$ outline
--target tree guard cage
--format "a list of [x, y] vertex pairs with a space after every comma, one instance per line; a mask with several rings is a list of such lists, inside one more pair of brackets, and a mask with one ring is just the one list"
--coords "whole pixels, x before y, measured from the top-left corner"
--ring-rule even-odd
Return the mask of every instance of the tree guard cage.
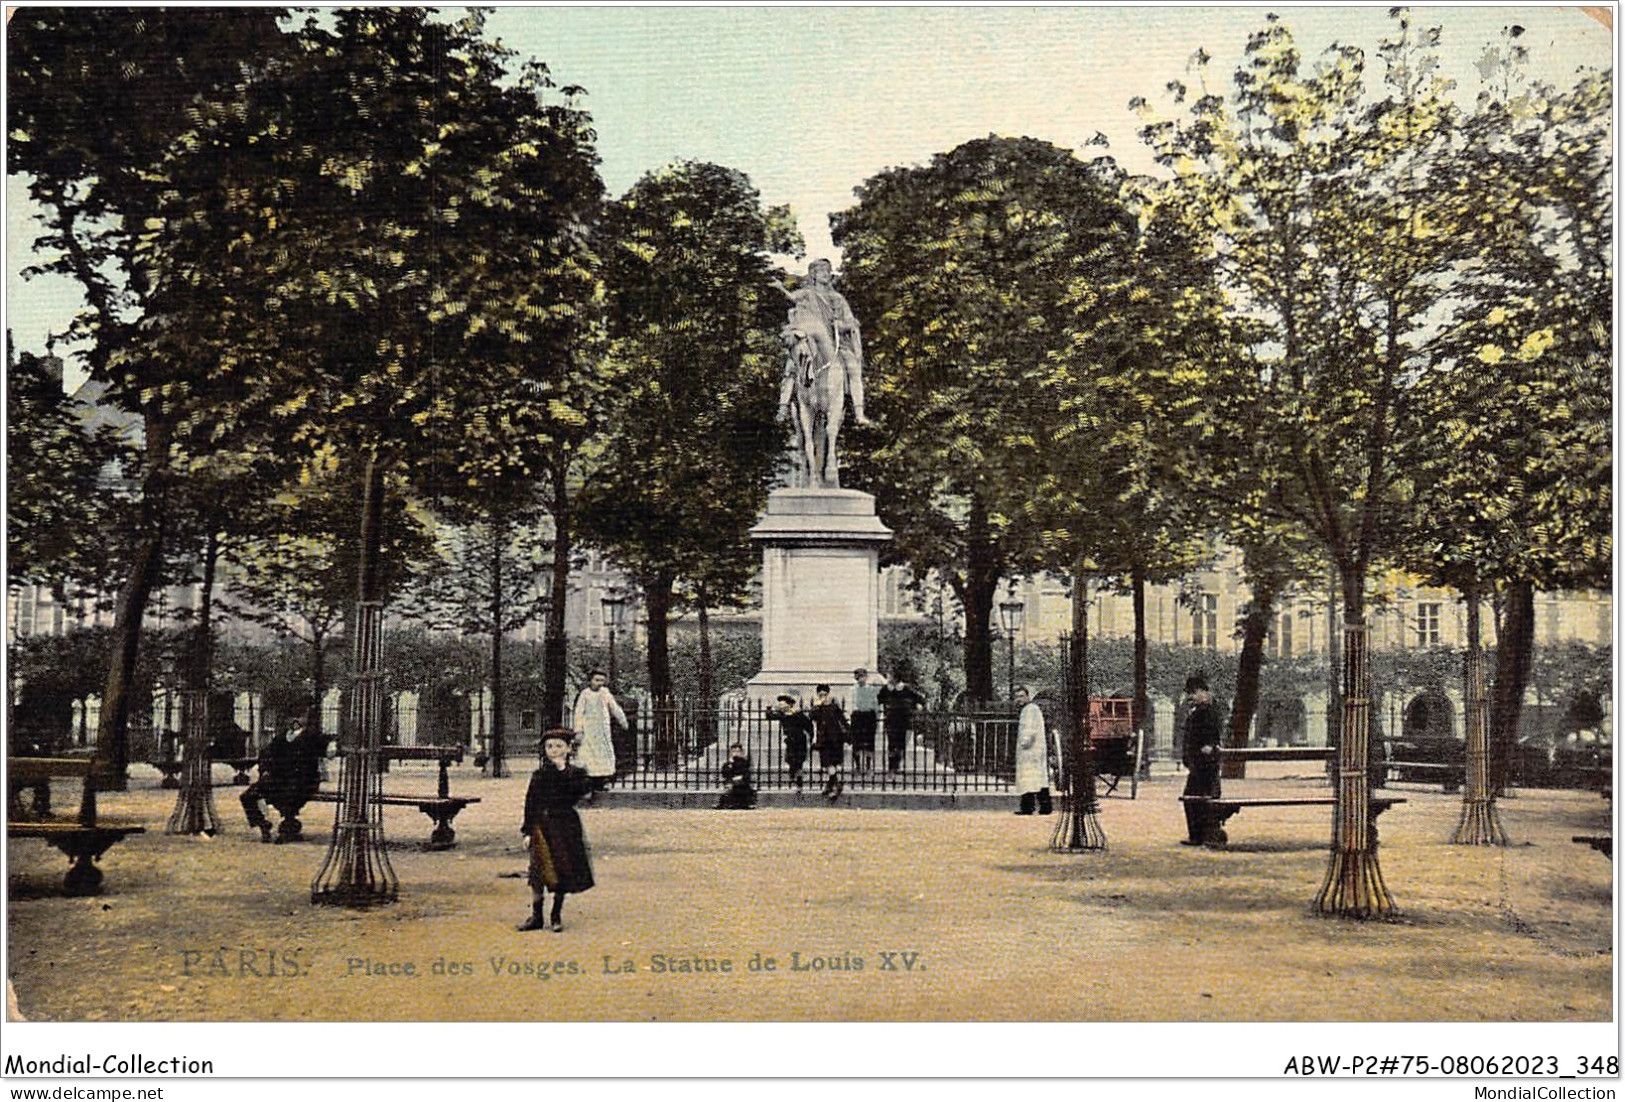
[[1100, 824], [1088, 695], [1086, 643], [1074, 653], [1074, 636], [1063, 634], [1060, 639], [1064, 737], [1060, 747], [1063, 783], [1056, 826], [1051, 838], [1050, 849], [1055, 852], [1103, 851], [1108, 848], [1106, 835]]
[[214, 802], [212, 788], [208, 693], [202, 690], [190, 690], [180, 694], [181, 728], [184, 733], [181, 778], [175, 807], [166, 824], [165, 833], [172, 835], [215, 835], [221, 826]]
[[381, 793], [382, 696], [384, 689], [380, 667], [381, 631], [381, 603], [364, 600], [358, 604], [351, 728], [344, 744], [333, 833], [325, 859], [311, 886], [312, 903], [359, 907], [395, 902], [399, 883], [388, 859], [383, 831]]
[[1377, 828], [1371, 813], [1371, 784], [1369, 753], [1371, 682], [1369, 659], [1369, 631], [1364, 621], [1348, 621], [1344, 628], [1344, 723], [1337, 754], [1335, 782], [1336, 802], [1332, 846], [1325, 880], [1315, 900], [1315, 910], [1323, 915], [1363, 919], [1392, 917], [1398, 910], [1384, 883], [1377, 857]]
[[[1466, 769], [1462, 813], [1451, 839], [1452, 844], [1509, 846], [1510, 840], [1500, 821], [1491, 774], [1491, 757], [1489, 747], [1488, 706], [1485, 684], [1483, 652], [1478, 640], [1477, 623], [1470, 623], [1469, 639], [1464, 668], [1465, 693]], [[1469, 620], [1477, 620], [1477, 607], [1469, 607]]]

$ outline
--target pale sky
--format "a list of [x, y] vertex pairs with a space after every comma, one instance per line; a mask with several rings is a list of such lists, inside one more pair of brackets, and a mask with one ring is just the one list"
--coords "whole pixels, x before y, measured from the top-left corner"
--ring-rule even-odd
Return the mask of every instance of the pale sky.
[[[1311, 58], [1338, 40], [1373, 49], [1390, 27], [1387, 4], [1317, 8], [1217, 7], [503, 7], [491, 15], [489, 30], [524, 57], [545, 60], [560, 84], [581, 84], [598, 133], [603, 177], [612, 195], [621, 193], [645, 172], [677, 159], [709, 160], [745, 171], [769, 204], [790, 204], [812, 255], [839, 258], [828, 237], [828, 214], [851, 206], [854, 186], [886, 167], [920, 164], [962, 142], [991, 134], [1034, 137], [1075, 149], [1103, 131], [1117, 160], [1136, 171], [1150, 168], [1127, 102], [1137, 94], [1161, 104], [1167, 82], [1185, 78], [1188, 60], [1199, 47], [1214, 55], [1213, 73], [1228, 76], [1250, 33], [1275, 9]], [[1415, 26], [1442, 25], [1445, 68], [1470, 98], [1478, 90], [1478, 57], [1509, 23], [1525, 27], [1535, 75], [1564, 85], [1578, 68], [1612, 65], [1612, 31], [1579, 7], [1473, 6], [1412, 9]], [[16, 278], [34, 235], [22, 186], [8, 178], [8, 321], [23, 349], [42, 349], [46, 333], [62, 328], [79, 303], [72, 284]]]

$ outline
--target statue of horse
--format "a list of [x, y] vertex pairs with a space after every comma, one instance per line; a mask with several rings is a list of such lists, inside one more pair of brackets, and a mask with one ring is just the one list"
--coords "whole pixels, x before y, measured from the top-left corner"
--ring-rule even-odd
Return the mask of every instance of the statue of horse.
[[845, 371], [829, 320], [811, 301], [800, 299], [793, 301], [786, 330], [789, 362], [786, 369], [793, 372], [792, 417], [801, 446], [795, 482], [797, 488], [839, 488], [836, 440], [845, 412]]

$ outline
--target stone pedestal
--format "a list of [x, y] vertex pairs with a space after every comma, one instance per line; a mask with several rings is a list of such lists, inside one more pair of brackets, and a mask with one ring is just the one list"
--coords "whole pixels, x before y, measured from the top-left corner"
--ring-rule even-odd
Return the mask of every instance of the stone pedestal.
[[873, 669], [877, 666], [879, 580], [878, 551], [893, 535], [876, 517], [873, 496], [859, 491], [836, 489], [780, 489], [770, 495], [766, 514], [750, 533], [763, 549], [762, 602], [763, 668], [746, 686], [752, 702], [769, 703], [783, 691], [809, 702], [814, 684], [829, 683], [836, 698], [846, 701], [855, 667]]

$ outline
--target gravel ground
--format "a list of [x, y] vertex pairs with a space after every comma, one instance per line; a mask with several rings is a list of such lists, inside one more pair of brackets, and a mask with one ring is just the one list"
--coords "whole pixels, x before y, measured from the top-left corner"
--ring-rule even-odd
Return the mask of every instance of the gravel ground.
[[[1529, 790], [1501, 803], [1512, 847], [1447, 846], [1461, 799], [1416, 787], [1382, 821], [1382, 871], [1403, 915], [1379, 924], [1317, 918], [1309, 909], [1325, 867], [1329, 808], [1247, 809], [1229, 823], [1232, 846], [1223, 853], [1182, 846], [1177, 777], [1152, 778], [1136, 800], [1104, 799], [1100, 819], [1111, 843], [1106, 853], [1052, 854], [1047, 843], [1054, 820], [995, 811], [905, 811], [810, 807], [733, 813], [617, 807], [615, 795], [583, 811], [599, 885], [568, 903], [563, 934], [514, 930], [529, 908], [518, 822], [525, 777], [492, 781], [462, 769], [452, 791], [483, 797], [457, 820], [457, 849], [420, 851], [429, 823], [411, 807], [385, 811], [400, 901], [367, 911], [311, 906], [308, 887], [323, 857], [331, 808], [308, 808], [306, 843], [264, 846], [243, 824], [233, 788], [215, 792], [225, 831], [212, 839], [163, 834], [175, 795], [138, 767], [129, 792], [102, 796], [102, 815], [148, 826], [105, 856], [106, 893], [90, 899], [61, 896], [62, 857], [35, 838], [7, 841], [8, 971], [22, 1015], [45, 1021], [595, 1021], [1598, 1022], [1612, 1019], [1612, 863], [1569, 837], [1609, 830], [1611, 807], [1594, 793]], [[1310, 778], [1227, 782], [1227, 794], [1328, 794]]]

